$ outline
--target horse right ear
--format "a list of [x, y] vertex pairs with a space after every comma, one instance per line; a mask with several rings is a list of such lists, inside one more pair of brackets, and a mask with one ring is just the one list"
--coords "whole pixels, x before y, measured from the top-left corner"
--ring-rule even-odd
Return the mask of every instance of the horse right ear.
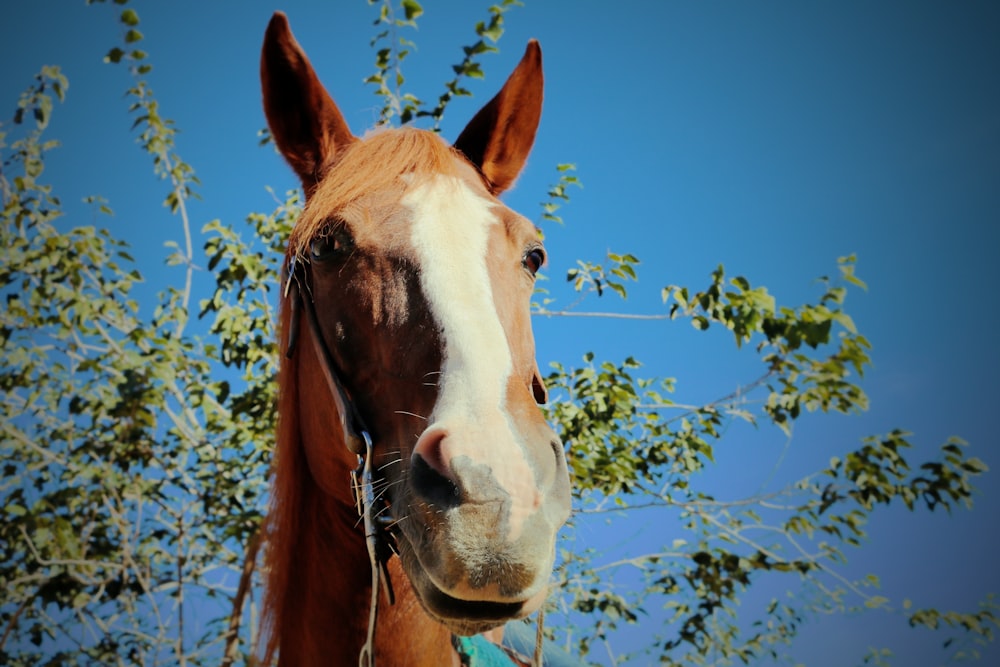
[[476, 165], [487, 180], [494, 195], [498, 195], [511, 187], [524, 166], [533, 144], [542, 112], [543, 88], [542, 58], [540, 46], [536, 40], [530, 40], [521, 60], [496, 96], [477, 113], [455, 141], [454, 146]]
[[261, 78], [264, 110], [272, 135], [279, 150], [299, 177], [308, 198], [313, 192], [337, 153], [355, 140], [338, 108], [319, 80], [306, 55], [293, 36], [284, 12], [275, 12], [266, 30], [261, 55]]

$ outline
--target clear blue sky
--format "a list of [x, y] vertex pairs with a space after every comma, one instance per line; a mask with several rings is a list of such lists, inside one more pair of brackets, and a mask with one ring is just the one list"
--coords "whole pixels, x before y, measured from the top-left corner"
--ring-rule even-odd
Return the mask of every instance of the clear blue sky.
[[[856, 252], [869, 291], [850, 297], [848, 308], [873, 345], [875, 366], [865, 380], [872, 410], [857, 418], [808, 418], [800, 426], [774, 480], [794, 479], [857, 444], [860, 437], [900, 427], [914, 432], [919, 451], [929, 455], [951, 434], [963, 436], [992, 468], [1000, 467], [993, 409], [1000, 401], [995, 288], [1000, 240], [1000, 5], [990, 2], [774, 3], [533, 2], [510, 12], [500, 54], [484, 60], [487, 80], [471, 85], [477, 98], [453, 103], [443, 128], [449, 139], [502, 82], [531, 36], [541, 40], [548, 92], [535, 152], [508, 204], [534, 218], [558, 162], [575, 162], [585, 187], [563, 211], [567, 226], [547, 230], [554, 284], [577, 257], [599, 260], [608, 249], [637, 254], [644, 264], [627, 304], [584, 304], [630, 312], [659, 312], [659, 289], [668, 283], [702, 287], [717, 264], [767, 287], [790, 306], [818, 296], [813, 278], [835, 272], [836, 257]], [[233, 222], [273, 204], [265, 184], [281, 191], [296, 185], [280, 158], [256, 146], [255, 132], [264, 125], [257, 78], [260, 40], [271, 10], [282, 9], [356, 133], [374, 123], [378, 100], [361, 81], [372, 69], [373, 10], [360, 0], [319, 3], [229, 2], [136, 3], [154, 71], [150, 80], [167, 116], [178, 123], [178, 150], [201, 177], [203, 199], [190, 208], [197, 228], [214, 217]], [[125, 69], [101, 64], [102, 55], [118, 42], [117, 7], [67, 2], [7, 2], [0, 14], [0, 108], [10, 110], [41, 64], [60, 64], [72, 84], [50, 130], [64, 145], [50, 156], [47, 174], [70, 213], [65, 224], [90, 224], [82, 196], [103, 194], [116, 213], [109, 226], [134, 246], [151, 294], [182, 277], [162, 264], [164, 240], [181, 239], [180, 225], [156, 204], [166, 192], [128, 133]], [[879, 572], [887, 597], [970, 611], [986, 591], [1000, 592], [1000, 492], [993, 472], [982, 481], [974, 510], [949, 517], [884, 511], [871, 522], [872, 541], [850, 557], [849, 575]], [[737, 354], [723, 333], [698, 334], [683, 323], [623, 324], [617, 321], [543, 320], [536, 323], [540, 360], [574, 364], [587, 349], [614, 360], [635, 354], [648, 375], [678, 377], [677, 400], [689, 403], [717, 398], [756, 376], [750, 353]], [[869, 646], [891, 646], [898, 665], [937, 665], [936, 639], [908, 630], [898, 617], [872, 613], [860, 618], [817, 618], [808, 624], [790, 652], [813, 666], [855, 664]], [[406, 71], [409, 89], [424, 99], [434, 100], [485, 10], [480, 2], [428, 2]], [[770, 475], [786, 443], [779, 432], [764, 431], [722, 441], [717, 488], [754, 489]], [[622, 528], [622, 540], [640, 550], [649, 534], [668, 543], [675, 527], [657, 524], [637, 538], [635, 524]], [[1000, 664], [1000, 650], [993, 646], [982, 664]]]

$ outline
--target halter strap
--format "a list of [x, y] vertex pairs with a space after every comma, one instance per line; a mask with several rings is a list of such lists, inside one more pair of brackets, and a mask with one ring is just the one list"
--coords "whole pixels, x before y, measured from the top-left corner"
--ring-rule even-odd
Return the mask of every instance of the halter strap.
[[[308, 282], [300, 279], [298, 268], [303, 262], [294, 255], [289, 260], [284, 294], [291, 297], [291, 325], [286, 353], [287, 358], [292, 358], [299, 333], [299, 309], [304, 305], [315, 352], [319, 359], [321, 368], [331, 392], [343, 432], [343, 439], [348, 449], [357, 456], [365, 456], [366, 450], [363, 436], [368, 430], [356, 406], [345, 389], [335, 370], [335, 362], [329, 348], [325, 342], [318, 321], [312, 292]], [[302, 294], [303, 282], [309, 295]], [[301, 271], [307, 272], [305, 265]]]

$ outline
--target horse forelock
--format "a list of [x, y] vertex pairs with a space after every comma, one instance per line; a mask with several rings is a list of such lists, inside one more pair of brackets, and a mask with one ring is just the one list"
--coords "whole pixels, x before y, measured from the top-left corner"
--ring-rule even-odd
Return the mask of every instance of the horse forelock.
[[463, 162], [470, 165], [458, 152], [447, 144], [437, 135], [428, 131], [409, 127], [403, 128], [373, 130], [361, 140], [352, 143], [339, 152], [324, 170], [325, 176], [311, 195], [299, 220], [292, 231], [289, 242], [289, 253], [303, 254], [309, 242], [326, 229], [331, 219], [348, 210], [361, 199], [373, 193], [402, 190], [434, 175], [458, 176]]

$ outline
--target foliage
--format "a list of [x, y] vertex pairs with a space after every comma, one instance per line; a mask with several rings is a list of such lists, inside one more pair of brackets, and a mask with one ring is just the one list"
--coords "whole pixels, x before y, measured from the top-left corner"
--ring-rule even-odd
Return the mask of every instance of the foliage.
[[[287, 193], [270, 213], [251, 213], [241, 227], [212, 220], [200, 230], [214, 289], [197, 302], [203, 334], [190, 334], [195, 243], [186, 206], [200, 183], [176, 150], [176, 133], [146, 79], [152, 71], [135, 9], [119, 11], [123, 42], [105, 55], [109, 64], [126, 64], [131, 81], [127, 93], [140, 148], [168, 187], [163, 202], [178, 219], [184, 238], [166, 260], [183, 270], [182, 289], [167, 287], [151, 310], [132, 295], [141, 278], [124, 243], [95, 227], [59, 225], [62, 203], [43, 179], [45, 154], [58, 145], [44, 131], [70, 84], [57, 67], [45, 67], [19, 100], [10, 126], [0, 136], [3, 155], [0, 288], [8, 308], [0, 315], [3, 475], [0, 532], [0, 662], [8, 665], [175, 662], [181, 664], [252, 663], [258, 535], [274, 421], [275, 309], [281, 251], [301, 204], [299, 192]], [[723, 434], [733, 422], [776, 426], [790, 435], [795, 422], [813, 411], [851, 414], [868, 407], [861, 383], [871, 349], [843, 307], [850, 288], [864, 288], [851, 257], [839, 259], [837, 278], [823, 278], [816, 303], [780, 307], [768, 291], [717, 267], [704, 290], [664, 286], [665, 310], [652, 319], [687, 319], [698, 331], [722, 326], [762, 364], [758, 378], [703, 406], [673, 401], [675, 381], [640, 377], [638, 360], [602, 361], [588, 353], [579, 366], [553, 365], [549, 416], [569, 445], [578, 523], [603, 514], [659, 508], [691, 533], [655, 552], [607, 563], [597, 554], [564, 548], [548, 628], [584, 656], [660, 605], [672, 615], [637, 661], [685, 664], [746, 662], [781, 652], [808, 615], [865, 608], [894, 609], [915, 626], [947, 631], [959, 654], [974, 654], [968, 640], [991, 640], [998, 621], [990, 598], [975, 612], [944, 611], [895, 603], [875, 593], [877, 577], [852, 582], [841, 573], [846, 548], [863, 544], [870, 513], [895, 501], [914, 511], [949, 510], [971, 502], [973, 480], [986, 469], [957, 438], [945, 442], [935, 460], [913, 463], [909, 433], [899, 430], [867, 439], [825, 468], [769, 495], [722, 501], [701, 489], [699, 473], [712, 466]], [[479, 56], [495, 51], [512, 0], [492, 6], [433, 109], [403, 90], [402, 64], [413, 44], [398, 33], [414, 26], [424, 10], [416, 0], [379, 3], [375, 73], [368, 79], [383, 102], [382, 123], [424, 121], [436, 129], [451, 98], [470, 94], [462, 80], [483, 76]], [[575, 310], [584, 297], [625, 298], [641, 266], [635, 255], [609, 253], [601, 263], [581, 260], [566, 273], [578, 300], [561, 309], [550, 296], [534, 307], [539, 316], [619, 316]], [[803, 594], [756, 609], [737, 607], [754, 582], [784, 576]], [[558, 164], [540, 219], [561, 223], [556, 213], [578, 181], [573, 164]], [[864, 664], [888, 664], [888, 651], [872, 648]], [[106, 200], [89, 197], [95, 216], [113, 215]], [[625, 588], [615, 581], [624, 570], [639, 576]]]
[[570, 197], [567, 190], [570, 185], [582, 188], [582, 184], [577, 176], [573, 173], [576, 169], [576, 165], [571, 163], [556, 164], [556, 168], [559, 180], [548, 188], [546, 200], [540, 203], [543, 221], [548, 221], [562, 224], [563, 219], [555, 213], [564, 203], [569, 201]]
[[[219, 654], [249, 653], [227, 630], [236, 627], [249, 591], [242, 563], [254, 560], [273, 424], [275, 349], [269, 291], [275, 285], [279, 248], [297, 211], [297, 193], [270, 215], [251, 214], [252, 242], [244, 243], [234, 231], [212, 222], [204, 230], [218, 288], [202, 305], [202, 316], [214, 315], [209, 341], [185, 334], [191, 290], [191, 243], [185, 204], [197, 182], [191, 169], [174, 151], [172, 123], [159, 115], [158, 104], [142, 74], [150, 71], [141, 52], [111, 49], [108, 62], [129, 62], [134, 84], [129, 90], [140, 147], [152, 157], [155, 173], [170, 184], [164, 203], [182, 219], [187, 249], [175, 251], [167, 261], [185, 266], [184, 289], [166, 289], [150, 317], [130, 295], [140, 277], [124, 244], [92, 226], [59, 230], [60, 202], [42, 180], [44, 153], [57, 145], [42, 138], [52, 109], [51, 90], [60, 100], [69, 84], [57, 68], [45, 68], [20, 101], [13, 123], [19, 132], [4, 163], [2, 238], [5, 254], [0, 284], [8, 306], [0, 326], [5, 359], [3, 370], [4, 521], [0, 569], [6, 593], [0, 616], [4, 630], [0, 663], [34, 665], [47, 659], [69, 664], [116, 661], [218, 662]], [[136, 11], [127, 8], [119, 14], [127, 44], [139, 41]], [[192, 606], [214, 610], [207, 626], [184, 628]], [[220, 364], [238, 370], [239, 389], [220, 379]], [[110, 207], [94, 196], [96, 212], [111, 215]], [[239, 584], [232, 587], [225, 571], [233, 571]]]
[[394, 117], [403, 125], [417, 118], [429, 118], [434, 121], [432, 129], [438, 131], [447, 105], [455, 96], [471, 96], [471, 92], [462, 85], [463, 77], [483, 79], [483, 71], [477, 58], [482, 55], [499, 51], [495, 45], [503, 34], [504, 14], [512, 7], [522, 5], [518, 0], [503, 0], [498, 4], [489, 6], [489, 20], [478, 22], [475, 27], [477, 41], [462, 47], [464, 57], [461, 62], [452, 66], [455, 77], [447, 82], [434, 107], [430, 109], [412, 93], [402, 93], [402, 87], [405, 81], [401, 66], [415, 45], [412, 41], [398, 34], [403, 28], [417, 28], [416, 20], [425, 12], [417, 0], [401, 0], [398, 11], [390, 0], [368, 0], [369, 5], [380, 5], [379, 15], [374, 24], [382, 28], [369, 43], [373, 47], [379, 47], [376, 51], [375, 72], [364, 81], [377, 87], [374, 92], [382, 99], [379, 124], [390, 124]]

